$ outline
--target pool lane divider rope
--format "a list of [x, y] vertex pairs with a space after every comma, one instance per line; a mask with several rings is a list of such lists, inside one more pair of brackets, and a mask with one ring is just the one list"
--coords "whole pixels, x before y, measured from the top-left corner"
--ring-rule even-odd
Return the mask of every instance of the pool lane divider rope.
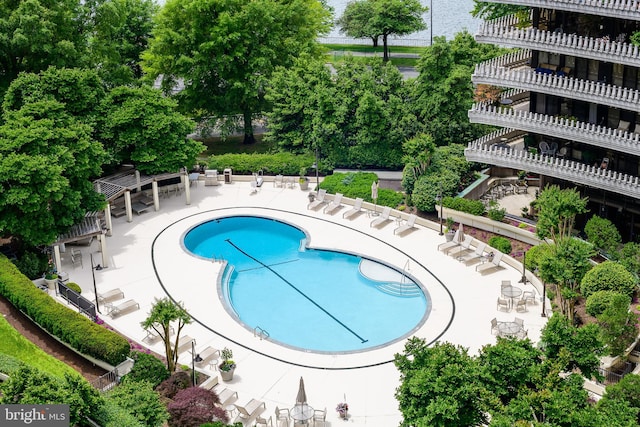
[[260, 261], [243, 250], [233, 243], [230, 239], [224, 240], [237, 250], [246, 256], [264, 267], [270, 271], [278, 277], [284, 282], [314, 305], [355, 336], [360, 339], [362, 343], [369, 342], [360, 336], [350, 328], [321, 306], [281, 275], [273, 269], [268, 265]]

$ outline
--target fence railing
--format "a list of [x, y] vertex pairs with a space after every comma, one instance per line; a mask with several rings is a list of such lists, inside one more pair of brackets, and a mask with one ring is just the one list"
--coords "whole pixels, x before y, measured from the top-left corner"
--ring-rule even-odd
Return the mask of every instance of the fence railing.
[[82, 296], [65, 285], [62, 281], [58, 281], [58, 285], [56, 290], [57, 294], [61, 296], [66, 299], [69, 303], [77, 308], [79, 312], [85, 315], [91, 319], [91, 320], [96, 321], [97, 317], [95, 304]]
[[503, 3], [513, 5], [535, 7], [584, 13], [592, 15], [613, 17], [634, 20], [640, 20], [640, 1], [636, 0], [492, 0], [492, 3]]

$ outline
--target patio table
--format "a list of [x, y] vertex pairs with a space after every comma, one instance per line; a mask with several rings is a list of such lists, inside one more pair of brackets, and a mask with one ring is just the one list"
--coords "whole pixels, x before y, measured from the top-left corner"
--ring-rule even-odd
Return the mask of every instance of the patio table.
[[298, 404], [294, 406], [294, 407], [290, 409], [290, 416], [295, 422], [299, 422], [304, 424], [308, 423], [306, 422], [312, 418], [314, 414], [314, 409], [310, 405], [306, 404]]
[[523, 329], [521, 325], [515, 322], [498, 322], [498, 335], [504, 337], [511, 337], [518, 336]]
[[514, 299], [521, 296], [523, 291], [520, 288], [512, 286], [507, 286], [503, 288], [502, 289], [502, 295], [509, 298], [511, 302], [512, 306], [514, 302]]

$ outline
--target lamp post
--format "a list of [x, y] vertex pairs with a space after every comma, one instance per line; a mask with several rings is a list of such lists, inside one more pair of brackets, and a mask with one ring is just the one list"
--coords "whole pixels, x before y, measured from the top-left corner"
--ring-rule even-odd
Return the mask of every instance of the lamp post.
[[434, 45], [433, 44], [433, 0], [430, 0], [430, 42], [430, 46]]
[[546, 295], [546, 284], [543, 280], [542, 285], [543, 285], [542, 302], [542, 308], [541, 317], [546, 317], [545, 307]]
[[315, 151], [315, 161], [314, 166], [315, 164], [316, 178], [316, 190], [319, 184], [319, 168], [318, 149], [316, 144]]
[[518, 283], [526, 284], [528, 280], [526, 276], [526, 251], [523, 252], [522, 271], [522, 276]]
[[90, 253], [90, 257], [92, 274], [94, 291], [96, 307], [96, 311], [101, 314], [99, 307], [99, 299], [97, 291], [95, 276], [95, 270], [98, 267], [94, 267], [93, 254], [94, 253]]
[[192, 339], [191, 343], [192, 349], [192, 382], [193, 386], [196, 386], [196, 379], [195, 362], [200, 362], [203, 360], [200, 356], [200, 355], [195, 353], [195, 343]]
[[443, 197], [442, 182], [441, 184], [440, 182], [438, 199], [440, 204], [440, 222], [439, 220], [440, 225], [440, 229], [439, 234], [440, 236], [444, 235], [443, 230]]

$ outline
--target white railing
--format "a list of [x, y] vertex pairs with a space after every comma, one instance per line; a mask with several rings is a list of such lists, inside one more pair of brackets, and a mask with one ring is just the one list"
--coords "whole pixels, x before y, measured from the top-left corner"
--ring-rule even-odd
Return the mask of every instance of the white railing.
[[521, 170], [525, 170], [536, 173], [629, 196], [640, 199], [640, 183], [638, 177], [625, 174], [610, 170], [604, 170], [600, 168], [569, 160], [507, 148], [501, 148], [490, 145], [471, 142], [465, 150], [465, 156], [467, 160]]
[[634, 20], [640, 20], [640, 0], [489, 0], [490, 3], [498, 3], [522, 6], [536, 7], [548, 9], [552, 9], [576, 12], [587, 14]]
[[585, 37], [574, 34], [561, 33], [541, 30], [532, 27], [521, 29], [516, 27], [519, 19], [512, 15], [481, 23], [476, 36], [476, 40], [483, 43], [493, 43], [498, 45], [531, 49], [536, 50], [543, 50], [553, 53], [562, 54], [627, 65], [636, 67], [640, 67], [640, 51], [638, 47], [630, 44], [607, 40], [600, 38]]
[[516, 70], [497, 65], [493, 60], [476, 65], [472, 79], [474, 83], [487, 84], [515, 88], [559, 96], [606, 105], [627, 110], [640, 112], [640, 91], [632, 89], [599, 82], [582, 80], [569, 77], [538, 73], [531, 69], [522, 69]]
[[580, 142], [627, 153], [638, 156], [640, 155], [640, 134], [633, 132], [624, 131], [585, 122], [570, 120], [564, 118], [514, 109], [492, 106], [485, 103], [475, 103], [468, 112], [470, 122], [504, 127], [508, 127], [526, 131]]

